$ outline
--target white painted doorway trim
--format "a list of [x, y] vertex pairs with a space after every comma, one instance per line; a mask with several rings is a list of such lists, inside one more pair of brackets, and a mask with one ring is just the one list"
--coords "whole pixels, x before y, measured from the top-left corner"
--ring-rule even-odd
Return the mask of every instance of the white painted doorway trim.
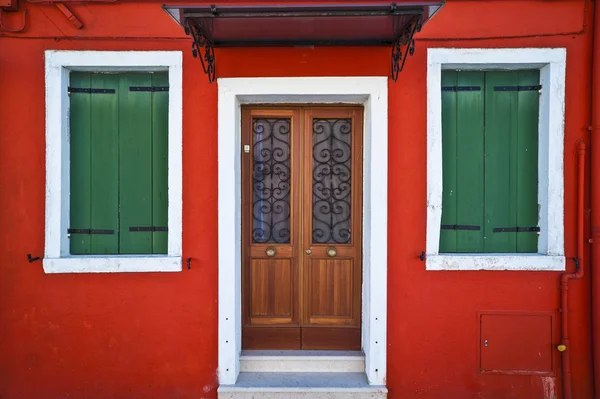
[[295, 77], [291, 78], [228, 78], [218, 79], [218, 293], [219, 306], [218, 327], [218, 353], [219, 383], [225, 385], [235, 384], [240, 370], [241, 336], [241, 150], [241, 104], [258, 103], [346, 103], [364, 105], [363, 202], [363, 273], [362, 302], [362, 345], [365, 356], [366, 375], [371, 385], [385, 385], [386, 370], [387, 266], [387, 200], [388, 110], [387, 77]]

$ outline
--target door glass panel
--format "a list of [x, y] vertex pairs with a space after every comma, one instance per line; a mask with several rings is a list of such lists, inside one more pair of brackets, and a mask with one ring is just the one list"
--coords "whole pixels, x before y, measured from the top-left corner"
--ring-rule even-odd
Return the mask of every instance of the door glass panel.
[[350, 243], [351, 237], [351, 178], [352, 156], [351, 141], [352, 123], [351, 119], [318, 119], [314, 118], [313, 126], [312, 156], [313, 160], [312, 171], [312, 214], [312, 237], [313, 243], [332, 243], [345, 244]]
[[252, 178], [253, 184], [252, 237], [254, 243], [290, 243], [290, 160], [291, 156], [290, 145], [290, 119], [254, 118], [252, 126], [253, 152]]

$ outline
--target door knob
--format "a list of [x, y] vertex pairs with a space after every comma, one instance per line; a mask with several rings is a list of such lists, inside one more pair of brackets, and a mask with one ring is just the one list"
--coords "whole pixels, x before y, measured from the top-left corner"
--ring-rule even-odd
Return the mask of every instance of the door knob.
[[309, 255], [313, 252], [312, 251], [311, 249], [306, 249], [305, 253]]
[[272, 247], [268, 247], [265, 252], [268, 257], [272, 257], [275, 256], [276, 252], [276, 248]]
[[335, 257], [337, 254], [337, 250], [336, 248], [332, 246], [327, 248], [326, 252], [329, 257]]

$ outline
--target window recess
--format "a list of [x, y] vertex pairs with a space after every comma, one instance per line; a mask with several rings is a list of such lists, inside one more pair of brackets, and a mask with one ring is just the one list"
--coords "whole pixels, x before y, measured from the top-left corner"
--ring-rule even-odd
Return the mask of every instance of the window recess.
[[69, 85], [70, 115], [70, 207], [69, 246], [71, 255], [126, 254], [167, 254], [168, 196], [168, 72], [140, 73], [105, 73], [71, 72]]
[[540, 81], [539, 70], [501, 71], [465, 71], [443, 70], [442, 75], [442, 128], [443, 184], [442, 212], [439, 253], [538, 253], [538, 235], [540, 230], [538, 218], [538, 117]]

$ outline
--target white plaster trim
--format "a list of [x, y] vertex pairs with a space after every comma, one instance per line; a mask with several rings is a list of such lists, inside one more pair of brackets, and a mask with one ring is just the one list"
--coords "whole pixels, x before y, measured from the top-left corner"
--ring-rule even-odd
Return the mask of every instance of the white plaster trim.
[[[47, 50], [45, 54], [46, 100], [46, 190], [45, 213], [45, 253], [43, 263], [45, 273], [181, 271], [182, 239], [182, 53], [178, 51], [63, 51]], [[67, 230], [69, 226], [69, 189], [70, 185], [69, 132], [69, 98], [67, 92], [69, 81], [69, 72], [73, 70], [107, 72], [132, 71], [169, 71], [169, 108], [168, 113], [169, 145], [168, 176], [168, 245], [167, 256], [146, 255], [134, 256], [70, 256]]]
[[[427, 197], [426, 270], [565, 270], [564, 245], [564, 130], [566, 48], [473, 49], [429, 48], [428, 53], [427, 81]], [[480, 70], [492, 70], [539, 69], [542, 88], [540, 97], [539, 124], [538, 200], [540, 207], [540, 234], [538, 242], [538, 254], [531, 256], [520, 254], [481, 254], [439, 255], [439, 244], [442, 207], [441, 69]]]
[[458, 254], [428, 255], [427, 259], [427, 270], [535, 270], [558, 271], [564, 270], [565, 260], [565, 256], [557, 256], [537, 254], [517, 254], [519, 255], [496, 253], [491, 253], [486, 255]]
[[44, 258], [44, 269], [46, 273], [65, 273], [66, 270], [71, 273], [89, 273], [136, 272], [172, 272], [181, 271], [181, 257], [159, 256], [152, 255], [144, 256], [127, 256], [127, 255], [111, 257], [93, 255], [91, 256], [73, 256], [65, 258]]
[[387, 264], [387, 103], [387, 77], [302, 77], [296, 78], [234, 78], [218, 79], [218, 192], [219, 290], [218, 349], [219, 379], [221, 384], [232, 385], [236, 382], [240, 369], [241, 335], [241, 185], [240, 151], [241, 145], [241, 120], [240, 105], [246, 103], [333, 103], [342, 102], [364, 104], [364, 121], [363, 250], [362, 343], [365, 356], [367, 378], [371, 385], [384, 385], [386, 373]]

